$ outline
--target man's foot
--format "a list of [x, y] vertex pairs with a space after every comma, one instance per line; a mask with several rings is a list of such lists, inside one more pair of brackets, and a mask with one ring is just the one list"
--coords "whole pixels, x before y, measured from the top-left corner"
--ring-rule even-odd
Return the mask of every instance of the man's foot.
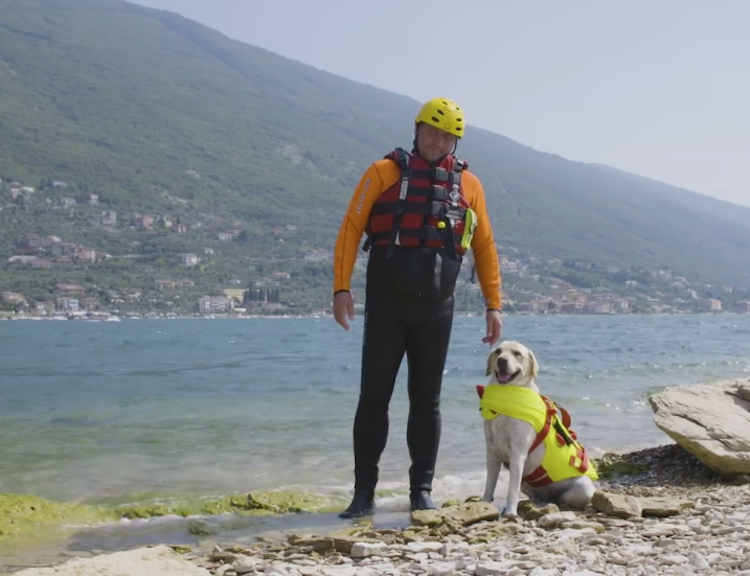
[[432, 499], [431, 498], [430, 491], [426, 490], [419, 490], [410, 492], [410, 511], [421, 510], [429, 510], [437, 508]]
[[374, 495], [374, 491], [368, 490], [355, 490], [353, 498], [348, 508], [339, 514], [340, 519], [341, 518], [347, 519], [360, 517], [371, 513], [375, 510]]

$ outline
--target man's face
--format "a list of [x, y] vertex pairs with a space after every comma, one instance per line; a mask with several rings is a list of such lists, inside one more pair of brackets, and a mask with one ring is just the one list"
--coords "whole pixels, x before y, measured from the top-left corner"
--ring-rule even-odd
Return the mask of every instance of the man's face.
[[427, 124], [422, 123], [416, 129], [417, 147], [420, 155], [428, 162], [435, 162], [439, 161], [446, 156], [452, 153], [456, 145], [457, 137], [447, 132]]

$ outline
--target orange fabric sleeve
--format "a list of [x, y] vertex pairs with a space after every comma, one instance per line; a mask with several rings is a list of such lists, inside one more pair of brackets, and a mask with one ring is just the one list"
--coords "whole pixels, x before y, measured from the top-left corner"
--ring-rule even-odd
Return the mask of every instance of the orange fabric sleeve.
[[489, 216], [487, 211], [485, 195], [482, 184], [478, 178], [472, 174], [474, 183], [467, 195], [467, 199], [477, 216], [477, 226], [471, 244], [476, 267], [476, 271], [481, 287], [488, 308], [501, 310], [501, 288], [502, 282], [500, 266]]
[[350, 290], [350, 282], [357, 255], [358, 248], [369, 218], [370, 211], [375, 201], [383, 191], [383, 181], [378, 168], [378, 163], [372, 163], [362, 176], [352, 196], [340, 227], [334, 249], [333, 262], [334, 279], [333, 284], [333, 293], [343, 290]]

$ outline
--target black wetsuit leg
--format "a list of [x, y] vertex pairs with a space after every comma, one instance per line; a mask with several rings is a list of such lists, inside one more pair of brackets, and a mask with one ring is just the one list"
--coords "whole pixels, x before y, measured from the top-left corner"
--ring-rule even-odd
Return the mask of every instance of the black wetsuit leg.
[[389, 408], [398, 372], [405, 353], [407, 357], [408, 375], [409, 415], [407, 429], [407, 442], [412, 464], [410, 471], [410, 490], [431, 490], [441, 431], [440, 398], [442, 380], [449, 344], [453, 318], [454, 301], [451, 297], [442, 302], [395, 302], [383, 301], [366, 304], [360, 395], [354, 426], [355, 489], [374, 490], [378, 481], [378, 463], [387, 443], [389, 424]]
[[423, 490], [431, 491], [441, 434], [440, 398], [443, 374], [448, 351], [453, 320], [454, 300], [452, 296], [445, 301], [420, 303], [411, 310], [416, 313], [414, 318], [410, 318], [407, 345], [407, 358], [409, 371], [408, 390], [410, 406], [407, 430], [407, 442], [412, 463], [409, 472], [411, 492]]
[[372, 300], [368, 298], [365, 305], [365, 320], [362, 353], [360, 396], [354, 424], [355, 489], [374, 491], [378, 481], [378, 464], [387, 442], [389, 423], [388, 411], [398, 371], [406, 351], [407, 341], [406, 326], [399, 320], [398, 307], [387, 299]]
[[355, 495], [352, 503], [342, 517], [353, 517], [371, 509], [373, 492], [379, 480], [379, 462], [387, 442], [389, 422], [388, 411], [396, 380], [404, 355], [408, 357], [409, 371], [408, 386], [410, 405], [407, 440], [412, 463], [409, 476], [411, 491], [431, 491], [441, 430], [439, 402], [442, 380], [452, 327], [454, 304], [453, 291], [459, 263], [444, 267], [447, 281], [435, 286], [435, 256], [425, 256], [414, 250], [398, 250], [388, 258], [384, 247], [374, 247], [368, 261], [360, 394], [354, 425]]

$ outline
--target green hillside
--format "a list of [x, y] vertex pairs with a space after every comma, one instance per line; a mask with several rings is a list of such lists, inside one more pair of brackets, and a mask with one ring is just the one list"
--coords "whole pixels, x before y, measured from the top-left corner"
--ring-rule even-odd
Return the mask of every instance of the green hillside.
[[[0, 0], [0, 174], [5, 186], [0, 199], [0, 259], [18, 251], [12, 245], [22, 234], [53, 234], [114, 256], [99, 266], [29, 270], [27, 266], [2, 264], [0, 288], [43, 291], [55, 281], [77, 281], [126, 290], [167, 278], [190, 277], [200, 291], [215, 290], [230, 280], [245, 282], [265, 273], [257, 268], [257, 259], [274, 258], [265, 270], [296, 270], [290, 289], [295, 298], [329, 287], [329, 264], [299, 263], [306, 250], [331, 248], [346, 202], [364, 167], [396, 146], [411, 143], [411, 122], [420, 103], [398, 95], [357, 83], [233, 40], [178, 15], [113, 0]], [[539, 152], [501, 136], [471, 126], [459, 150], [484, 182], [499, 244], [520, 254], [580, 261], [628, 270], [669, 268], [695, 282], [750, 287], [750, 210], [602, 166], [579, 163]], [[164, 217], [170, 222], [144, 232], [131, 225], [135, 213]], [[206, 247], [215, 252], [186, 272], [175, 259], [181, 252], [205, 252]], [[24, 198], [10, 198], [8, 184], [15, 182], [40, 188]], [[117, 211], [116, 226], [91, 225], [103, 210]], [[228, 229], [242, 231], [232, 242], [216, 241], [216, 234]], [[98, 206], [81, 205], [89, 193], [99, 195]], [[63, 206], [66, 197], [76, 199], [76, 206]], [[179, 224], [188, 230], [183, 234], [172, 234]]]

